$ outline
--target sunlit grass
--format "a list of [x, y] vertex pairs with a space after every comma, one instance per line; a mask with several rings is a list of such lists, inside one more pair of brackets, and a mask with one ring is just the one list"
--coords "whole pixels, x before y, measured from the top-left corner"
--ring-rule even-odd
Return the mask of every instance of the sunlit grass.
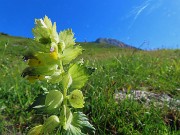
[[[94, 65], [97, 69], [83, 89], [84, 94], [86, 97], [86, 105], [84, 110], [96, 128], [96, 134], [132, 134], [143, 135], [148, 134], [152, 135], [179, 134], [178, 129], [179, 131], [178, 121], [180, 118], [180, 113], [177, 111], [172, 111], [165, 107], [163, 108], [156, 108], [153, 104], [149, 107], [143, 105], [136, 101], [128, 100], [128, 99], [118, 103], [114, 99], [114, 93], [127, 88], [151, 91], [158, 93], [166, 93], [177, 99], [180, 99], [180, 91], [178, 90], [180, 87], [180, 50], [168, 50], [148, 51], [136, 50], [122, 49], [114, 47], [108, 47], [102, 44], [100, 48], [97, 44], [91, 44], [91, 46], [87, 43], [82, 45], [85, 50], [80, 58], [84, 58], [88, 66]], [[32, 103], [35, 97], [45, 88], [50, 89], [56, 87], [52, 85], [48, 86], [44, 83], [37, 82], [30, 85], [30, 83], [21, 78], [21, 73], [26, 64], [22, 61], [22, 52], [27, 51], [27, 47], [30, 43], [36, 45], [31, 39], [25, 39], [1, 37], [0, 46], [0, 52], [0, 93], [1, 91], [0, 100], [0, 134], [15, 134], [18, 132], [26, 132], [30, 126], [42, 121], [41, 119], [36, 119], [35, 113], [27, 111], [28, 106]], [[166, 119], [169, 113], [174, 117], [173, 124], [168, 123]], [[5, 43], [8, 43], [6, 49], [5, 47]]]

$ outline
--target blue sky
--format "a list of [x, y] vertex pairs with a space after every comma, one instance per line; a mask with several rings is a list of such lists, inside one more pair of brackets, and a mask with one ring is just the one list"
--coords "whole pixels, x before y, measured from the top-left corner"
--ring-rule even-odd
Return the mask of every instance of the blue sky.
[[76, 41], [93, 41], [100, 37], [113, 38], [117, 39], [128, 44], [145, 49], [168, 48], [180, 48], [180, 0], [112, 0], [31, 0], [27, 1], [23, 0], [1, 0], [0, 9], [0, 31], [11, 35], [18, 36], [28, 37], [33, 38], [32, 31], [33, 26], [34, 28], [34, 18], [43, 18], [46, 14], [54, 22], [58, 23], [57, 24], [58, 31], [66, 29], [71, 27], [75, 35]]

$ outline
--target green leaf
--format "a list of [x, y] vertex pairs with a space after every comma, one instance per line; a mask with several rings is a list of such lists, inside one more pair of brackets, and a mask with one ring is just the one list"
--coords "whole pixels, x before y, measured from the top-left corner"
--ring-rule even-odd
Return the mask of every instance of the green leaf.
[[66, 90], [71, 86], [72, 82], [72, 76], [71, 78], [70, 74], [65, 74], [62, 80], [62, 85], [64, 90]]
[[45, 102], [46, 96], [45, 94], [39, 94], [35, 99], [32, 105], [30, 105], [27, 109], [27, 111], [33, 111], [31, 110], [35, 109], [39, 112], [43, 112], [45, 109], [45, 104], [44, 106]]
[[60, 70], [58, 71], [57, 71], [53, 74], [51, 76], [47, 76], [45, 77], [47, 80], [47, 82], [50, 82], [54, 84], [55, 83], [59, 83], [63, 78], [64, 72], [61, 72]]
[[75, 46], [77, 47], [70, 47], [64, 50], [62, 56], [63, 65], [69, 64], [69, 63], [79, 55], [82, 53], [82, 48], [79, 46]]
[[70, 123], [67, 129], [64, 134], [67, 135], [84, 135], [88, 134], [91, 135], [95, 134], [95, 128], [89, 123], [87, 118], [86, 115], [81, 112], [74, 112], [72, 116], [73, 116], [72, 118], [71, 125]]
[[59, 33], [59, 37], [60, 41], [64, 42], [65, 46], [65, 48], [67, 48], [75, 45], [75, 42], [74, 35], [71, 29], [67, 29], [69, 30], [65, 30]]
[[46, 134], [52, 132], [60, 123], [58, 116], [54, 115], [51, 116], [47, 119], [46, 120], [43, 125], [43, 132]]
[[68, 130], [64, 132], [64, 134], [62, 135], [87, 135], [83, 133], [82, 133], [80, 128], [75, 127], [71, 125], [70, 125]]
[[43, 125], [39, 125], [37, 126], [36, 126], [29, 130], [28, 134], [26, 135], [41, 135], [42, 133], [42, 131]]
[[93, 70], [90, 70], [92, 69], [86, 67], [80, 63], [79, 64], [75, 64], [71, 65], [71, 66], [68, 72], [71, 76], [72, 78], [72, 82], [71, 89], [78, 89], [82, 88], [87, 81], [90, 74], [92, 74]]
[[82, 92], [83, 91], [78, 90], [74, 90], [74, 92], [73, 90], [69, 96], [69, 101], [72, 107], [77, 108], [83, 108], [84, 106], [85, 101], [84, 103], [84, 98]]
[[53, 90], [49, 91], [49, 92], [46, 97], [45, 104], [45, 105], [47, 108], [47, 110], [53, 110], [60, 106], [63, 100], [63, 95], [60, 91], [56, 90]]

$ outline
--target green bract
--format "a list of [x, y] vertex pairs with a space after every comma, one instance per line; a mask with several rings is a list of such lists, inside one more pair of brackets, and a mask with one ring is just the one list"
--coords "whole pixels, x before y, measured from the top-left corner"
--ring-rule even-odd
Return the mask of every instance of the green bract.
[[45, 106], [46, 106], [48, 110], [52, 110], [55, 109], [60, 106], [63, 100], [63, 95], [60, 91], [56, 90], [53, 90], [49, 91], [49, 92], [46, 97], [45, 102]]
[[58, 116], [54, 115], [51, 116], [47, 119], [46, 120], [44, 124], [43, 125], [43, 132], [46, 134], [51, 132], [58, 126], [60, 122]]
[[59, 89], [55, 90], [51, 90], [47, 91], [36, 98], [34, 102], [29, 108], [29, 110], [36, 109], [37, 113], [41, 110], [41, 115], [45, 114], [46, 117], [48, 117], [45, 121], [43, 125], [40, 125], [33, 128], [27, 133], [30, 135], [35, 135], [46, 134], [50, 133], [55, 134], [58, 132], [63, 135], [66, 134], [71, 135], [94, 134], [94, 129], [92, 125], [88, 121], [84, 113], [78, 112], [72, 112], [73, 109], [69, 107], [78, 108], [83, 108], [85, 103], [82, 91], [79, 90], [84, 86], [87, 81], [89, 76], [94, 70], [93, 68], [87, 68], [82, 61], [75, 63], [71, 63], [75, 58], [82, 53], [82, 49], [79, 45], [75, 46], [75, 42], [74, 35], [71, 29], [65, 30], [58, 34], [56, 30], [56, 23], [53, 24], [49, 18], [45, 15], [44, 19], [35, 19], [35, 28], [33, 28], [34, 40], [37, 41], [37, 46], [27, 52], [24, 56], [24, 61], [26, 61], [28, 66], [24, 69], [22, 73], [22, 77], [24, 77], [31, 82], [35, 82], [36, 80], [54, 84], [55, 87]]
[[89, 76], [89, 75], [93, 72], [82, 64], [84, 63], [75, 63], [77, 64], [72, 64], [70, 67], [68, 72], [71, 76], [73, 81], [71, 87], [71, 89], [78, 89], [82, 88], [87, 81]]
[[84, 106], [84, 102], [85, 104], [84, 99], [82, 92], [83, 91], [77, 90], [73, 90], [75, 91], [72, 91], [69, 97], [69, 101], [72, 107], [77, 108], [83, 108]]
[[67, 90], [71, 85], [72, 83], [72, 78], [70, 74], [65, 74], [63, 77], [62, 83], [63, 89]]
[[80, 54], [81, 54], [82, 50], [83, 49], [79, 46], [75, 46], [77, 47], [70, 47], [64, 50], [63, 53], [62, 57], [63, 65], [69, 64], [70, 62]]
[[65, 44], [65, 48], [71, 47], [75, 45], [75, 42], [74, 35], [71, 29], [67, 29], [69, 30], [65, 30], [59, 33], [59, 36], [60, 40], [64, 42]]
[[56, 31], [56, 24], [55, 22], [53, 26], [52, 23], [48, 18], [49, 17], [45, 16], [43, 21], [43, 19], [36, 19], [35, 22], [36, 25], [34, 29], [33, 28], [34, 37], [35, 35], [35, 40], [43, 44], [45, 44], [49, 43], [54, 42], [58, 43], [59, 42], [58, 33]]
[[28, 134], [26, 135], [41, 135], [42, 133], [42, 131], [43, 125], [39, 125], [37, 126], [36, 126], [29, 130]]

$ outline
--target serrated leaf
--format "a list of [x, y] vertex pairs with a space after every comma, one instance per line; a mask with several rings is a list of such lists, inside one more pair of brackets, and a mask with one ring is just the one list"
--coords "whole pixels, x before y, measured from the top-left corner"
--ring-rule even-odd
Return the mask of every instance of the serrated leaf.
[[71, 29], [67, 29], [69, 30], [65, 30], [59, 33], [59, 37], [60, 41], [64, 42], [65, 46], [65, 48], [67, 48], [75, 45], [75, 42], [74, 35]]
[[55, 109], [60, 106], [63, 100], [63, 95], [60, 91], [56, 90], [53, 90], [49, 91], [49, 92], [46, 96], [45, 105], [47, 108], [47, 110], [51, 110]]
[[78, 89], [82, 88], [87, 81], [89, 76], [92, 72], [92, 70], [79, 63], [80, 64], [73, 64], [70, 68], [68, 72], [71, 76], [72, 78], [72, 82], [71, 89]]
[[91, 135], [95, 134], [95, 128], [89, 123], [87, 118], [86, 115], [81, 112], [74, 112], [73, 115], [72, 121], [68, 128], [65, 132], [65, 135], [84, 135], [88, 134]]
[[28, 134], [26, 135], [41, 135], [42, 133], [42, 131], [43, 125], [39, 125], [37, 126], [36, 126], [29, 130]]
[[79, 55], [82, 53], [82, 48], [79, 46], [75, 46], [77, 47], [70, 47], [64, 50], [62, 56], [63, 65], [69, 64], [69, 63]]
[[82, 133], [80, 128], [75, 127], [71, 125], [70, 125], [68, 130], [64, 132], [64, 134], [62, 135], [87, 135], [83, 133]]
[[74, 90], [74, 92], [73, 90], [69, 96], [69, 101], [72, 107], [77, 108], [83, 108], [84, 106], [85, 101], [84, 103], [84, 98], [82, 92], [83, 91], [78, 90]]
[[46, 120], [43, 125], [43, 131], [45, 134], [50, 133], [57, 127], [60, 123], [58, 116], [54, 115], [53, 115], [48, 118]]

